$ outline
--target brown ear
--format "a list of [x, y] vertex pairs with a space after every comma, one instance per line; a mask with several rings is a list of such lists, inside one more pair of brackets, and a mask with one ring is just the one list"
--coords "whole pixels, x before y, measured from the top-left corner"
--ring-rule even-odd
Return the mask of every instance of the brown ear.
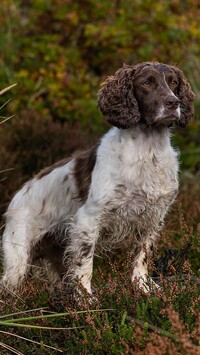
[[114, 76], [109, 76], [103, 84], [98, 94], [98, 106], [103, 114], [107, 117], [108, 122], [115, 126], [119, 128], [128, 128], [132, 127], [138, 123], [140, 119], [140, 115], [137, 102], [134, 96], [133, 81], [134, 67], [125, 66], [116, 72]]
[[175, 73], [178, 77], [179, 81], [179, 85], [177, 89], [177, 95], [180, 101], [180, 110], [181, 112], [180, 119], [177, 123], [177, 126], [184, 127], [193, 119], [194, 115], [194, 110], [193, 103], [195, 96], [195, 94], [193, 93], [190, 85], [185, 78], [182, 71], [176, 67], [172, 67], [172, 68], [175, 72]]

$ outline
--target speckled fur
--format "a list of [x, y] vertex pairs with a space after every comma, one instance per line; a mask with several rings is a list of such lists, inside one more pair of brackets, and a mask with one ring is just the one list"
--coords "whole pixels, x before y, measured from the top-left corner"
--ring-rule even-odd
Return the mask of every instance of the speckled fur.
[[[55, 272], [67, 282], [78, 279], [90, 294], [91, 292], [91, 281], [95, 249], [99, 246], [106, 249], [116, 248], [122, 240], [131, 238], [132, 252], [134, 258], [132, 280], [138, 279], [142, 288], [146, 289], [147, 268], [144, 251], [150, 251], [164, 223], [165, 216], [176, 196], [178, 188], [178, 152], [170, 145], [170, 127], [185, 126], [193, 115], [192, 103], [194, 96], [181, 71], [177, 68], [158, 63], [143, 63], [132, 67], [126, 66], [117, 71], [115, 75], [106, 79], [100, 90], [98, 105], [102, 112], [113, 126], [103, 137], [97, 146], [88, 152], [63, 161], [45, 169], [25, 185], [13, 198], [6, 214], [6, 227], [3, 235], [4, 271], [1, 281], [2, 285], [10, 289], [16, 289], [27, 274], [34, 258], [42, 257], [47, 260], [46, 265], [53, 265], [49, 273], [55, 281]], [[62, 263], [60, 255], [64, 255]], [[57, 256], [60, 262], [55, 262]]]

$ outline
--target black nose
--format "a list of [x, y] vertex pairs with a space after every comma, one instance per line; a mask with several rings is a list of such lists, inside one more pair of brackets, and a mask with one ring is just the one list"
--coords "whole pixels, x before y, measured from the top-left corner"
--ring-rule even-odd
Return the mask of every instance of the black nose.
[[167, 96], [165, 99], [164, 103], [167, 108], [172, 109], [177, 109], [179, 104], [179, 100], [174, 96]]

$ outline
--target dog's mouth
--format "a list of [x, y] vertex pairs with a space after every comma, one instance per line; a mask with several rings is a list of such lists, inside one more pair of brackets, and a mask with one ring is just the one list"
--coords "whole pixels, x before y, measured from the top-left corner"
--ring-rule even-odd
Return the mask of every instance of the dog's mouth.
[[153, 121], [153, 125], [157, 127], [158, 126], [167, 126], [167, 127], [175, 125], [178, 120], [179, 122], [180, 116], [180, 108], [173, 110], [163, 110], [162, 114], [157, 115], [154, 119]]

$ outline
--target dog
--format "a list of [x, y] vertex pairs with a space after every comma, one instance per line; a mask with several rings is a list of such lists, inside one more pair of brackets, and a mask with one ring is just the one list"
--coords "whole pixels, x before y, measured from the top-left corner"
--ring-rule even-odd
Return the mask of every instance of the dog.
[[179, 168], [178, 153], [170, 143], [171, 130], [176, 127], [185, 127], [194, 115], [193, 103], [194, 95], [181, 70], [176, 67], [156, 62], [146, 62], [131, 66], [124, 65], [113, 76], [109, 76], [101, 86], [98, 96], [98, 106], [102, 113], [113, 127], [103, 136], [96, 146], [69, 159], [65, 159], [41, 171], [18, 191], [12, 200], [5, 215], [6, 223], [2, 241], [4, 270], [0, 285], [15, 291], [25, 278], [34, 259], [38, 257], [46, 258], [50, 274], [56, 274], [69, 284], [76, 280], [92, 295], [91, 281], [93, 268], [93, 260], [96, 247], [106, 245], [111, 249], [117, 247], [122, 240], [131, 240], [133, 263], [131, 281], [138, 280], [139, 286], [145, 290], [148, 276], [146, 252], [152, 252], [155, 241], [163, 226], [166, 214], [176, 197], [178, 189], [178, 172]]

